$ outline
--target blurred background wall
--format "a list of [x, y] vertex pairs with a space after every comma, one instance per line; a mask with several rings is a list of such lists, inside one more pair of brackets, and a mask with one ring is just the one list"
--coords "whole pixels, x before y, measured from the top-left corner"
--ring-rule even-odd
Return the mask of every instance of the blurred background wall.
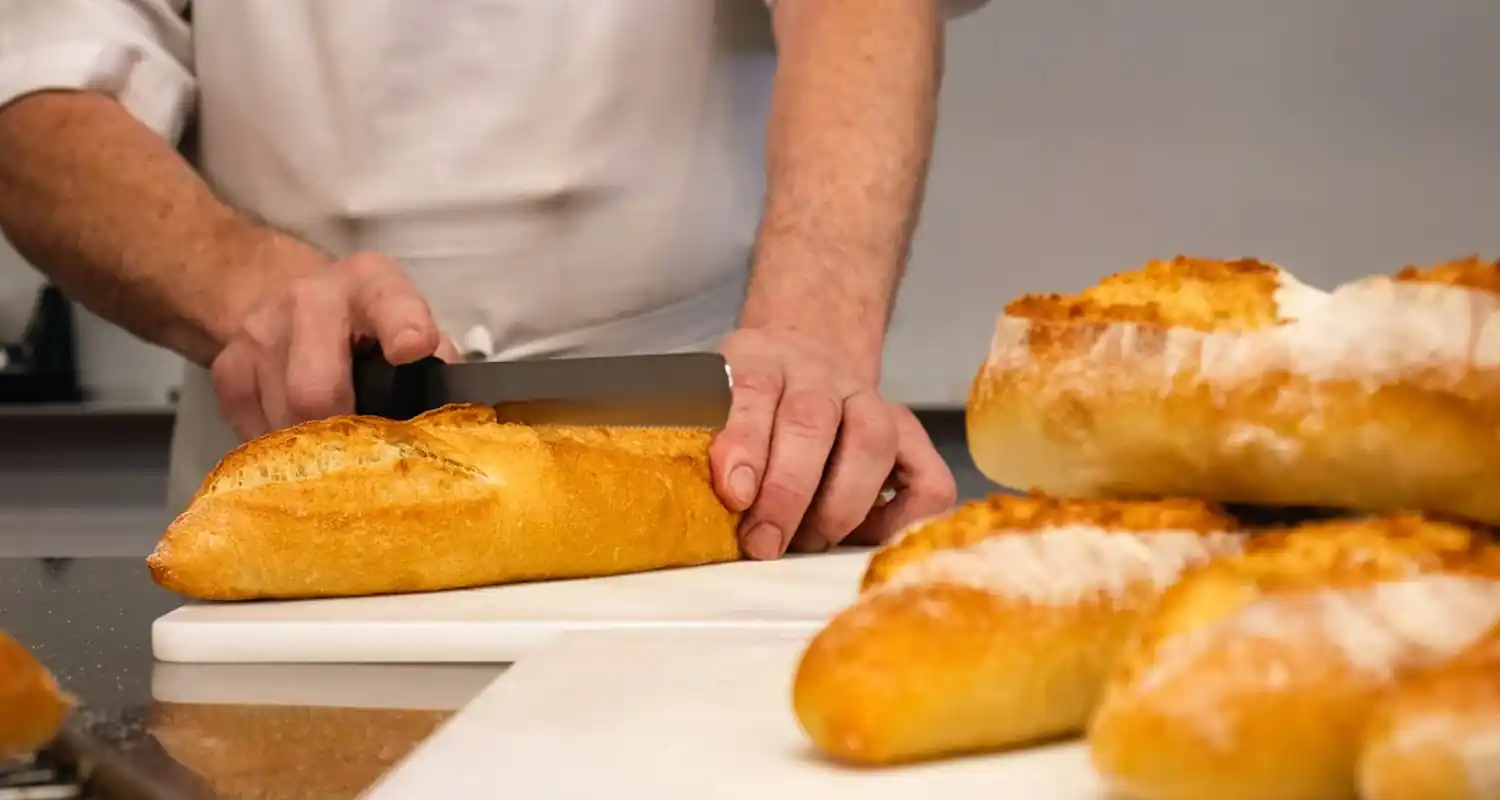
[[[1080, 289], [1104, 274], [1177, 252], [1270, 258], [1324, 288], [1359, 274], [1474, 252], [1500, 256], [1500, 201], [1493, 187], [1500, 172], [1500, 52], [1490, 42], [1500, 25], [1500, 4], [1481, 0], [1318, 0], [1228, 0], [1206, 3], [1189, 0], [992, 0], [986, 8], [951, 25], [940, 131], [925, 215], [890, 337], [885, 390], [895, 398], [927, 407], [960, 407], [1000, 306], [1019, 292]], [[71, 537], [111, 537], [122, 553], [143, 551], [161, 530], [161, 482], [170, 409], [164, 402], [180, 371], [178, 360], [83, 314], [79, 323], [84, 381], [101, 400], [89, 414], [11, 408], [0, 422], [0, 531], [12, 531], [9, 548], [58, 548]], [[38, 279], [11, 250], [0, 246], [0, 334], [23, 325]], [[965, 494], [980, 493], [986, 484], [965, 465], [960, 426], [933, 422], [941, 446], [957, 463]]]

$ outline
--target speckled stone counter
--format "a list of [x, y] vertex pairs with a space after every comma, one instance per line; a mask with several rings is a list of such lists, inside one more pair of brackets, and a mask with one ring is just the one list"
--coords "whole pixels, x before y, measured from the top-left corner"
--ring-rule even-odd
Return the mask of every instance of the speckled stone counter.
[[181, 665], [153, 663], [149, 629], [153, 620], [181, 602], [152, 584], [140, 559], [82, 558], [78, 559], [0, 559], [0, 628], [28, 646], [83, 703], [81, 718], [96, 735], [143, 770], [161, 777], [163, 784], [183, 786], [184, 797], [263, 798], [354, 798], [504, 669], [498, 665]]

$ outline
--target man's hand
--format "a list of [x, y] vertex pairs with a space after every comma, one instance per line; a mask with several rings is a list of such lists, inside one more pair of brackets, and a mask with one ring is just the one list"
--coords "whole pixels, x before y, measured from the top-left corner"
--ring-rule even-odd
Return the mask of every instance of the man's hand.
[[[947, 509], [957, 498], [953, 476], [915, 416], [905, 407], [888, 401], [812, 339], [789, 332], [743, 328], [730, 335], [721, 346], [733, 378], [733, 401], [729, 420], [711, 448], [711, 462], [716, 489], [728, 507], [745, 512], [740, 531], [743, 550], [754, 559], [775, 559], [787, 551], [823, 551], [845, 540], [867, 544], [881, 543], [912, 521]], [[886, 487], [898, 492], [890, 504], [877, 502]]]
[[222, 415], [243, 441], [306, 420], [353, 412], [352, 346], [360, 340], [378, 341], [388, 362], [403, 365], [434, 354], [451, 361], [458, 359], [456, 348], [441, 335], [425, 300], [394, 260], [378, 255], [361, 253], [269, 291], [245, 317], [239, 329], [211, 364], [211, 375]]
[[[936, 0], [776, 0], [774, 15], [778, 62], [766, 139], [767, 191], [740, 328], [722, 346], [734, 378], [733, 411], [710, 454], [717, 491], [729, 507], [745, 511], [741, 547], [753, 558], [775, 558], [787, 550], [823, 550], [846, 539], [871, 544], [884, 541], [911, 521], [946, 509], [957, 496], [952, 476], [911, 411], [880, 397], [877, 388], [885, 332], [915, 223], [934, 128], [942, 33]], [[892, 503], [876, 503], [885, 486], [898, 491]]]

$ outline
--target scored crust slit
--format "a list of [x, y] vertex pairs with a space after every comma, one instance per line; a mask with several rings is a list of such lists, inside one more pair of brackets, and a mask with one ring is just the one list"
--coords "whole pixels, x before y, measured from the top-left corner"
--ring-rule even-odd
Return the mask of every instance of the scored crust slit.
[[1359, 758], [1358, 785], [1362, 800], [1484, 800], [1500, 796], [1500, 626], [1495, 626], [1475, 644], [1450, 661], [1407, 678], [1376, 707], [1365, 729]]
[[1184, 568], [1238, 550], [1242, 541], [1234, 520], [1211, 504], [1186, 499], [1149, 502], [1065, 501], [1046, 497], [997, 495], [914, 525], [871, 559], [857, 601], [829, 622], [808, 644], [795, 673], [792, 704], [802, 729], [822, 752], [839, 761], [861, 764], [886, 764], [1016, 746], [1079, 732], [1091, 712], [1114, 654], [1142, 612]]
[[1107, 278], [1078, 296], [1025, 296], [1008, 304], [972, 386], [967, 408], [969, 443], [977, 468], [1000, 485], [1075, 497], [1192, 496], [1228, 503], [1345, 508], [1384, 512], [1423, 510], [1500, 524], [1500, 393], [1500, 266], [1472, 258], [1353, 281], [1327, 292], [1299, 283], [1291, 274], [1269, 263], [1180, 257]]
[[208, 600], [321, 597], [444, 590], [532, 580], [598, 576], [736, 560], [741, 556], [735, 530], [740, 516], [723, 506], [712, 486], [708, 461], [712, 430], [534, 426], [497, 422], [493, 407], [454, 404], [403, 422], [359, 415], [305, 423], [248, 442], [226, 456], [160, 540], [147, 562], [156, 583], [185, 595]]
[[1500, 621], [1500, 549], [1474, 528], [1412, 516], [1322, 522], [1255, 536], [1242, 554], [1194, 568], [1166, 592], [1120, 653], [1088, 732], [1095, 768], [1115, 790], [1141, 800], [1184, 800], [1208, 797], [1336, 800], [1355, 797], [1355, 770], [1361, 732], [1373, 704], [1403, 677], [1452, 658]]

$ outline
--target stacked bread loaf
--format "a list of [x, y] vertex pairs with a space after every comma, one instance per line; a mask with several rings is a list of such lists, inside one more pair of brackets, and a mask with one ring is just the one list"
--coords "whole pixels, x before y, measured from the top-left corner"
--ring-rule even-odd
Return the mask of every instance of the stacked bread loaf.
[[[1086, 734], [1097, 771], [1122, 796], [1140, 798], [1472, 798], [1500, 796], [1500, 550], [1485, 525], [1500, 524], [1500, 267], [1473, 258], [1354, 281], [1324, 293], [1272, 264], [1177, 258], [1107, 278], [1078, 296], [1026, 296], [1007, 305], [966, 407], [970, 449], [978, 468], [996, 483], [1029, 495], [999, 495], [917, 524], [875, 556], [856, 601], [810, 641], [794, 681], [794, 707], [810, 739], [833, 759], [884, 764], [1035, 744], [1062, 736]], [[1340, 510], [1340, 518], [1261, 529], [1216, 504]]]

